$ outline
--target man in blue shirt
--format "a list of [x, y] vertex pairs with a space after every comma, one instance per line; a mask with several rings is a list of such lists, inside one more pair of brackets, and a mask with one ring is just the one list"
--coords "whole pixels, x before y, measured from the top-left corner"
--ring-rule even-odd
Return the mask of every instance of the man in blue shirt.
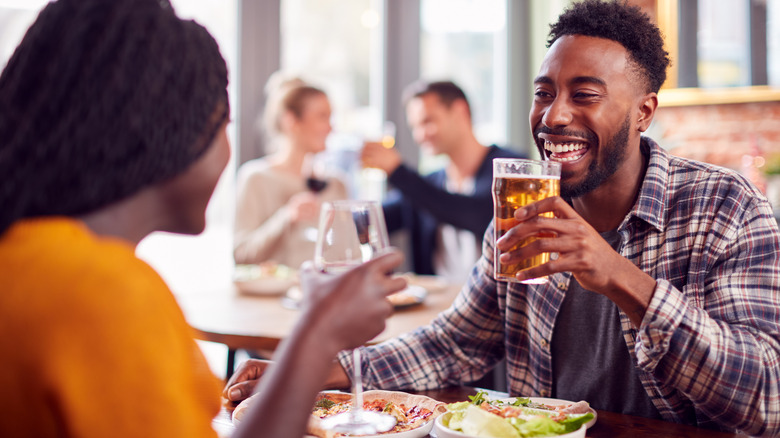
[[439, 274], [456, 284], [465, 282], [468, 273], [480, 254], [482, 237], [492, 218], [492, 159], [500, 157], [521, 157], [518, 153], [494, 145], [487, 147], [480, 144], [473, 132], [470, 106], [463, 90], [451, 81], [432, 82], [420, 80], [409, 85], [404, 92], [407, 120], [416, 143], [430, 155], [446, 155], [449, 162], [445, 168], [424, 176], [404, 164], [397, 150], [384, 148], [380, 143], [369, 143], [364, 148], [361, 156], [364, 165], [382, 169], [387, 173], [389, 181], [396, 190], [391, 191], [383, 207], [389, 231], [408, 230], [412, 249], [412, 265], [415, 273], [423, 275]]

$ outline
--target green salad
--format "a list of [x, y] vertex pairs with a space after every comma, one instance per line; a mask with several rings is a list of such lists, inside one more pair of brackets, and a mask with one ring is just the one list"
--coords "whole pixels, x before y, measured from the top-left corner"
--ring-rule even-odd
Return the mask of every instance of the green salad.
[[593, 413], [575, 414], [569, 414], [546, 405], [535, 403], [527, 398], [517, 398], [510, 402], [498, 400], [490, 400], [486, 397], [487, 393], [481, 391], [475, 396], [470, 396], [471, 402], [460, 402], [447, 405], [447, 411], [442, 417], [442, 424], [450, 429], [469, 435], [488, 438], [543, 437], [557, 436], [573, 432], [594, 418]]

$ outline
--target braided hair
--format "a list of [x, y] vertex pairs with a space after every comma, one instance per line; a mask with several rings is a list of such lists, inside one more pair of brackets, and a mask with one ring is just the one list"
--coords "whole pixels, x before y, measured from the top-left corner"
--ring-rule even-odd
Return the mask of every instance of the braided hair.
[[585, 0], [574, 4], [561, 15], [556, 23], [552, 24], [547, 43], [548, 48], [558, 39], [567, 35], [582, 35], [609, 39], [621, 44], [630, 54], [631, 60], [635, 63], [646, 86], [646, 92], [657, 92], [665, 81], [667, 68], [670, 64], [668, 53], [664, 48], [664, 41], [659, 28], [652, 23], [649, 17], [636, 6], [630, 6], [624, 0], [618, 1]]
[[228, 115], [227, 69], [216, 42], [201, 25], [178, 18], [167, 0], [57, 0], [43, 9], [11, 57], [0, 79], [0, 234], [20, 218], [57, 215], [76, 216], [91, 212], [130, 196], [144, 188], [171, 178], [181, 173], [205, 152]]

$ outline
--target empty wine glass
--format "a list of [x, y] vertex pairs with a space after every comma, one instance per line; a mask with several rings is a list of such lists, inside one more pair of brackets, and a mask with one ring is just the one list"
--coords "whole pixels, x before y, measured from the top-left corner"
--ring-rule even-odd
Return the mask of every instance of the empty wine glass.
[[[335, 274], [346, 271], [375, 257], [389, 246], [387, 230], [380, 204], [375, 201], [364, 201], [346, 200], [325, 203], [322, 208], [314, 259], [315, 267], [322, 272]], [[358, 435], [374, 434], [390, 430], [396, 423], [395, 417], [387, 414], [363, 410], [361, 356], [360, 351], [357, 347], [353, 352], [353, 403], [350, 411], [327, 418], [322, 422], [323, 428], [347, 434]]]

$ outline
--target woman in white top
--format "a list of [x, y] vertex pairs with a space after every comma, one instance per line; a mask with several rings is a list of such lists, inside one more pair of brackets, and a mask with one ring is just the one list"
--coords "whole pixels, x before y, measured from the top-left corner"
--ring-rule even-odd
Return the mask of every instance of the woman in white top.
[[314, 180], [306, 180], [313, 177], [311, 163], [313, 155], [325, 150], [325, 141], [331, 130], [331, 108], [326, 94], [321, 90], [311, 86], [298, 79], [287, 81], [270, 92], [264, 115], [264, 123], [275, 152], [262, 158], [246, 162], [238, 171], [236, 212], [234, 234], [234, 256], [236, 263], [245, 264], [272, 261], [297, 269], [303, 262], [312, 258], [314, 250], [314, 237], [321, 204], [325, 201], [348, 198], [347, 189], [338, 177], [320, 175]]

